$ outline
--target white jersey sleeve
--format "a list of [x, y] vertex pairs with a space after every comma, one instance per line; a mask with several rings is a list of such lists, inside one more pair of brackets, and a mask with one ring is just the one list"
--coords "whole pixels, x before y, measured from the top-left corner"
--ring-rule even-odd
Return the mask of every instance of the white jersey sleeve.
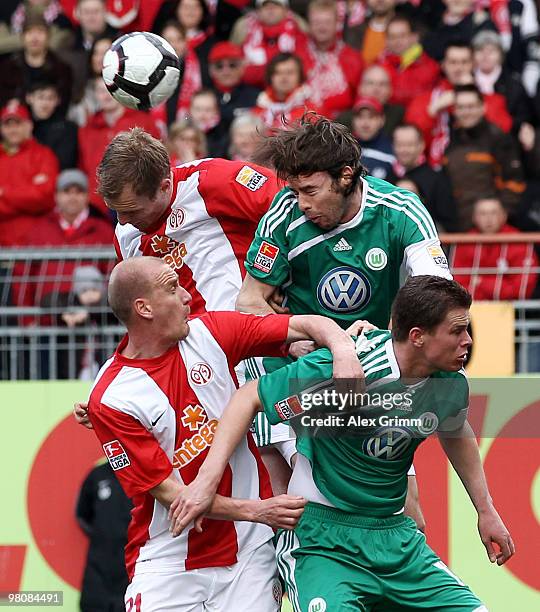
[[432, 238], [409, 245], [405, 248], [404, 259], [404, 265], [407, 275], [411, 276], [426, 275], [440, 276], [449, 279], [453, 279], [449, 270], [448, 261], [438, 238]]

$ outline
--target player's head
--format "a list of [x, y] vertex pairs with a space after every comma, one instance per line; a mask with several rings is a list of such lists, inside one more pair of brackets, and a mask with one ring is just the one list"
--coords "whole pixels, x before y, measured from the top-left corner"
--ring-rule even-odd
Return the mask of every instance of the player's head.
[[125, 324], [131, 336], [142, 333], [158, 334], [163, 341], [173, 344], [187, 336], [189, 330], [187, 322], [190, 311], [189, 304], [191, 300], [190, 294], [180, 286], [176, 272], [161, 259], [152, 257], [134, 257], [119, 263], [111, 274], [108, 291], [109, 304], [116, 317]]
[[472, 341], [467, 329], [470, 321], [469, 310], [472, 300], [470, 293], [455, 281], [435, 276], [422, 275], [409, 278], [397, 294], [392, 307], [392, 335], [395, 342], [406, 343], [414, 350], [416, 358], [433, 371], [456, 371], [462, 368]]
[[275, 169], [279, 177], [287, 181], [298, 197], [298, 205], [307, 218], [324, 229], [331, 229], [339, 224], [347, 215], [352, 205], [350, 196], [356, 191], [361, 178], [366, 172], [360, 161], [361, 149], [357, 141], [346, 127], [313, 113], [308, 113], [299, 121], [282, 129], [273, 130], [263, 141], [255, 156], [256, 160]]
[[108, 207], [117, 212], [119, 224], [129, 223], [142, 231], [148, 231], [160, 221], [169, 204], [172, 191], [172, 180], [169, 157], [166, 147], [159, 141], [140, 128], [133, 128], [114, 137], [107, 147], [97, 171], [98, 191], [103, 197]]

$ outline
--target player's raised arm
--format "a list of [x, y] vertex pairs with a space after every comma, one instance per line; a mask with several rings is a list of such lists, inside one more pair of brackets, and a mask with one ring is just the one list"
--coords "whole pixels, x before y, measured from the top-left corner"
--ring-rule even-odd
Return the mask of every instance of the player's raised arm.
[[290, 343], [300, 340], [312, 340], [320, 347], [326, 347], [332, 352], [333, 360], [333, 375], [335, 379], [364, 380], [364, 373], [356, 354], [355, 344], [350, 335], [329, 318], [318, 315], [294, 315], [289, 321], [289, 330], [286, 342]]
[[[495, 508], [489, 492], [474, 432], [466, 420], [464, 425], [450, 436], [439, 435], [440, 443], [456, 472], [460, 478], [478, 514], [478, 528], [481, 539], [486, 549], [490, 561], [502, 565], [515, 554], [515, 548], [512, 538]], [[494, 544], [498, 547], [498, 552], [495, 548]]]

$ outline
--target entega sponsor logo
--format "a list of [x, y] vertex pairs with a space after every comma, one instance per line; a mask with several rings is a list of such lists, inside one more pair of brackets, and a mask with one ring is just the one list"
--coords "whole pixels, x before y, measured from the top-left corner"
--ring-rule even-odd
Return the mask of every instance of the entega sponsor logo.
[[197, 433], [185, 440], [179, 448], [175, 450], [173, 458], [173, 467], [178, 468], [182, 468], [187, 465], [203, 452], [212, 444], [214, 436], [218, 423], [218, 419], [212, 419], [200, 427]]

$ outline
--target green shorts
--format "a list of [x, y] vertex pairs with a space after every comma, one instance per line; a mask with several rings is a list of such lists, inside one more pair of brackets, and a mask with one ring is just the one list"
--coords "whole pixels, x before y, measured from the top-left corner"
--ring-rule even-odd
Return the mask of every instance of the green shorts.
[[384, 519], [366, 518], [316, 504], [309, 503], [294, 531], [283, 531], [278, 534], [277, 553], [280, 574], [286, 585], [294, 612], [403, 612], [411, 610], [428, 610], [466, 612], [488, 612], [486, 608], [467, 586], [456, 577], [426, 543], [425, 538], [411, 519], [402, 515]]

